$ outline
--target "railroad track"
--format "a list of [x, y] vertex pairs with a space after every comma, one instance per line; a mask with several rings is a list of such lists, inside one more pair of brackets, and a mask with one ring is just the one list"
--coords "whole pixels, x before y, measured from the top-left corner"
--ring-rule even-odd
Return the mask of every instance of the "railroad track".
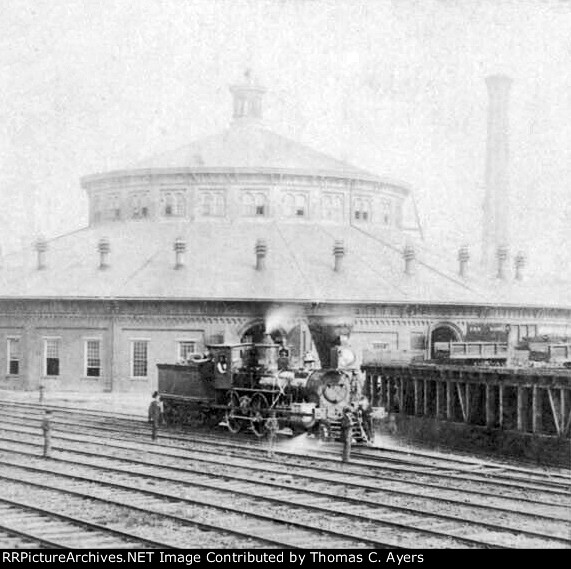
[[[452, 497], [456, 495], [461, 502], [465, 502], [467, 498], [472, 502], [475, 497], [487, 498], [489, 505], [499, 498], [517, 498], [517, 507], [528, 509], [535, 504], [559, 504], [570, 499], [571, 493], [565, 483], [559, 485], [518, 482], [509, 482], [485, 475], [474, 476], [457, 472], [453, 474], [416, 468], [409, 454], [406, 466], [399, 467], [379, 461], [363, 461], [358, 458], [353, 460], [350, 468], [358, 474], [358, 467], [367, 468], [376, 474], [386, 488], [388, 486], [396, 492], [402, 491], [405, 486], [413, 485], [414, 489], [408, 493], [413, 495], [420, 494], [426, 496], [428, 492], [439, 492]], [[183, 436], [168, 434], [161, 438], [162, 442], [172, 445], [180, 443], [187, 447], [191, 444], [198, 452], [201, 450], [213, 455], [217, 452], [226, 458], [230, 451], [235, 455], [241, 457], [249, 456], [265, 460], [264, 454], [259, 445], [253, 446], [248, 441], [246, 448], [237, 441], [210, 441], [204, 436], [187, 435]], [[129, 432], [135, 439], [148, 440], [148, 430], [137, 426], [129, 425], [116, 426], [102, 425], [96, 422], [86, 425], [84, 420], [82, 423], [69, 423], [76, 431], [91, 434], [94, 428], [106, 432], [109, 437], [123, 440]], [[287, 454], [289, 466], [296, 462], [301, 466], [307, 463], [314, 456], [318, 456], [324, 465], [329, 464], [336, 469], [340, 458], [329, 451], [325, 450], [314, 455]], [[456, 489], [451, 494], [451, 487]], [[6, 421], [9, 410], [5, 414]]]
[[[571, 472], [567, 473], [551, 469], [547, 472], [536, 469], [528, 469], [508, 464], [501, 464], [470, 458], [444, 456], [417, 450], [357, 447], [352, 452], [353, 459], [379, 463], [393, 472], [408, 471], [410, 465], [414, 466], [416, 472], [421, 473], [420, 466], [426, 466], [425, 474], [435, 473], [441, 478], [469, 480], [488, 483], [490, 475], [494, 477], [493, 484], [521, 488], [523, 484], [532, 489], [538, 484], [544, 489], [551, 487], [555, 490], [571, 490]], [[109, 413], [84, 410], [71, 410], [65, 407], [50, 407], [72, 416], [77, 415], [82, 421], [74, 424], [86, 426], [92, 425], [110, 432], [130, 433], [134, 435], [148, 436], [148, 431], [141, 417], [130, 415], [119, 416]], [[169, 429], [168, 434], [163, 430], [162, 439], [199, 442], [238, 451], [244, 453], [244, 447], [259, 450], [259, 441], [242, 438], [238, 441], [230, 440], [226, 437], [200, 434], [195, 431], [185, 431]], [[337, 449], [331, 450], [331, 445], [320, 446], [316, 444], [303, 450], [307, 456], [331, 457], [337, 461], [340, 453]], [[39, 413], [43, 408], [37, 404], [20, 403], [16, 405], [29, 410], [33, 409]], [[89, 424], [85, 422], [86, 417], [91, 418]], [[111, 418], [113, 423], [108, 423], [106, 417]], [[0, 402], [0, 406], [10, 404]], [[403, 465], [400, 470], [397, 465]]]
[[[51, 548], [66, 549], [89, 548], [139, 548], [143, 549], [158, 548], [163, 549], [172, 547], [169, 543], [148, 539], [144, 539], [132, 533], [116, 530], [87, 520], [65, 515], [55, 511], [37, 507], [25, 502], [0, 498], [0, 531], [5, 535], [0, 535], [0, 543], [3, 548]], [[18, 539], [15, 543], [10, 541], [10, 537]]]
[[[316, 503], [325, 499], [331, 501], [339, 497], [335, 494], [321, 490], [301, 491], [274, 484], [263, 483], [282, 494], [280, 500], [268, 495], [268, 490], [262, 489], [263, 484], [258, 482], [255, 488], [250, 480], [251, 472], [247, 470], [242, 479], [234, 480], [226, 484], [226, 491], [247, 496], [264, 494], [267, 500], [273, 500], [274, 505], [281, 500], [283, 508], [295, 504], [307, 504], [311, 501], [313, 510], [321, 509], [323, 514], [334, 513], [336, 518], [340, 516], [350, 517], [353, 527], [356, 520], [382, 522], [386, 525], [388, 520], [392, 520], [393, 527], [401, 533], [406, 529], [410, 529], [416, 525], [415, 530], [419, 530], [426, 535], [431, 534], [442, 538], [454, 536], [457, 543], [463, 542], [461, 546], [494, 546], [499, 547], [506, 542], [522, 544], [532, 547], [569, 547], [571, 541], [564, 538], [569, 529], [562, 529], [555, 524], [562, 521], [554, 517], [544, 516], [543, 525], [547, 524], [548, 533], [526, 530], [521, 527], [511, 528], [502, 527], [498, 524], [477, 522], [474, 518], [466, 519], [458, 515], [435, 515], [428, 512], [423, 513], [411, 508], [396, 507], [374, 501], [345, 497], [342, 505], [315, 507]], [[163, 474], [140, 473], [142, 467], [147, 469], [158, 467], [130, 459], [121, 459], [124, 461], [128, 460], [128, 465], [123, 467], [122, 472], [145, 474], [161, 481], [164, 487], [165, 482], [175, 484], [173, 477], [166, 476], [164, 472], [172, 472], [176, 467], [164, 468], [164, 453], [161, 458]], [[203, 491], [214, 489], [219, 492], [223, 489], [213, 484], [211, 475], [209, 480], [203, 474], [203, 483], [196, 481], [197, 472], [193, 470], [193, 486], [200, 486]], [[101, 460], [101, 449], [96, 449], [91, 453], [90, 464], [95, 460]], [[75, 449], [74, 453], [86, 454], [86, 441], [79, 444], [83, 450]], [[492, 508], [487, 508], [485, 512], [479, 511], [476, 515], [489, 517]], [[377, 518], [367, 517], [363, 512], [373, 510]], [[472, 539], [465, 536], [476, 534], [482, 539]], [[66, 459], [72, 464], [81, 464], [81, 461]], [[120, 453], [125, 456], [125, 445], [121, 445]], [[217, 477], [228, 480], [227, 473]], [[320, 480], [324, 485], [323, 476], [313, 478]], [[361, 488], [370, 491], [370, 484]], [[427, 527], [440, 529], [427, 531]], [[74, 442], [66, 441], [67, 447]], [[332, 481], [328, 480], [324, 483], [330, 485]], [[523, 518], [530, 514], [519, 514]], [[221, 496], [214, 501], [225, 499]], [[497, 509], [505, 514], [506, 510]], [[361, 514], [353, 513], [357, 509]], [[417, 534], [415, 543], [419, 543]], [[183, 469], [188, 474], [189, 468]], [[393, 548], [395, 543], [388, 543]], [[113, 471], [119, 470], [114, 466]], [[353, 489], [358, 485], [352, 484]], [[560, 536], [556, 537], [559, 530]], [[394, 522], [397, 518], [400, 522]], [[519, 523], [523, 523], [520, 518]]]

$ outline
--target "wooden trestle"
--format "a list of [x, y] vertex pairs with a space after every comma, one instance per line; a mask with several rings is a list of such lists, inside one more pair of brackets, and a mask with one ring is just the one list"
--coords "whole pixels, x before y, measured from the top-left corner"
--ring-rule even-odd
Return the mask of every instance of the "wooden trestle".
[[366, 390], [373, 405], [401, 415], [431, 418], [436, 420], [482, 426], [494, 429], [549, 436], [566, 439], [571, 438], [571, 369], [533, 368], [478, 367], [422, 364], [381, 363], [364, 365], [362, 369], [366, 375]]

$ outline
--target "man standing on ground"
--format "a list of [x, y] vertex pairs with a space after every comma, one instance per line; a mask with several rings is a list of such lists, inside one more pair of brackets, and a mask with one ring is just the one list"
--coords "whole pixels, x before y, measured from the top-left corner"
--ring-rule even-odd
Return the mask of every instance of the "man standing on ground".
[[158, 431], [162, 415], [161, 408], [160, 398], [158, 393], [156, 390], [153, 394], [153, 399], [149, 406], [148, 413], [148, 420], [151, 424], [152, 430], [152, 440], [157, 440]]
[[52, 417], [52, 410], [46, 410], [45, 415], [42, 421], [41, 427], [43, 431], [44, 440], [43, 457], [46, 458], [51, 458], [51, 433], [52, 425], [51, 421]]
[[343, 445], [343, 450], [342, 461], [345, 463], [349, 462], [351, 450], [352, 439], [352, 435], [353, 419], [350, 408], [346, 407], [343, 412], [341, 423], [341, 433]]

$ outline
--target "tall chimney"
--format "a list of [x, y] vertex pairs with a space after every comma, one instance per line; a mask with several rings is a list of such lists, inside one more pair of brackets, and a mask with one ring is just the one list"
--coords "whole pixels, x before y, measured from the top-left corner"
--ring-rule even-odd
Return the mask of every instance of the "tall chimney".
[[104, 270], [109, 267], [108, 258], [110, 251], [110, 245], [109, 241], [105, 236], [99, 240], [97, 248], [100, 256], [100, 260], [99, 269]]
[[345, 255], [345, 249], [344, 244], [342, 240], [336, 240], [333, 248], [334, 262], [334, 271], [339, 272], [341, 271], [343, 258]]
[[178, 270], [184, 267], [184, 254], [186, 250], [186, 242], [179, 236], [175, 241], [173, 247], [175, 254], [175, 264], [174, 269]]
[[258, 239], [255, 246], [256, 260], [256, 270], [261, 271], [265, 269], [265, 259], [267, 252], [267, 246], [266, 241], [262, 239]]
[[467, 277], [467, 267], [470, 256], [469, 250], [467, 246], [463, 246], [458, 250], [459, 272], [459, 276], [463, 277]]
[[47, 241], [43, 237], [39, 237], [36, 241], [34, 246], [37, 253], [37, 269], [42, 270], [46, 268], [45, 258], [48, 247]]
[[494, 75], [486, 78], [489, 99], [487, 144], [485, 174], [485, 193], [484, 206], [482, 262], [485, 268], [489, 271], [494, 259], [494, 254], [499, 246], [509, 246], [509, 180], [508, 171], [509, 149], [509, 134], [508, 107], [509, 93], [512, 81], [509, 77], [502, 75]]

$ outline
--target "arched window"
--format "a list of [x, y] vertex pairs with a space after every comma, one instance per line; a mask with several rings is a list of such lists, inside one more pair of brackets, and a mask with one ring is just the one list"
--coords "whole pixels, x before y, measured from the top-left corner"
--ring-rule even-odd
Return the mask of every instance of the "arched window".
[[186, 212], [186, 197], [184, 192], [177, 192], [175, 202], [175, 215], [178, 217], [184, 217]]
[[148, 195], [142, 192], [132, 193], [130, 197], [131, 213], [132, 219], [140, 219], [149, 217], [148, 199]]
[[354, 220], [362, 222], [369, 222], [371, 219], [371, 199], [362, 197], [356, 197], [353, 202], [353, 214]]
[[224, 193], [221, 191], [204, 191], [200, 194], [201, 212], [203, 217], [223, 217], [225, 214], [225, 202]]
[[333, 221], [341, 221], [343, 218], [343, 203], [342, 196], [338, 194], [324, 194], [322, 201], [322, 215], [323, 219]]
[[284, 212], [286, 217], [293, 217], [302, 218], [307, 217], [307, 205], [308, 201], [307, 194], [303, 193], [287, 193], [284, 199]]
[[243, 215], [249, 217], [255, 215], [255, 203], [253, 195], [249, 192], [247, 192], [242, 196]]
[[381, 218], [384, 225], [391, 225], [392, 219], [392, 209], [390, 200], [382, 200], [381, 205]]
[[249, 217], [261, 217], [266, 216], [268, 211], [267, 202], [267, 195], [263, 192], [259, 192], [245, 191], [242, 196], [242, 207], [243, 215]]
[[172, 193], [166, 191], [163, 195], [163, 215], [166, 217], [171, 217], [174, 213], [174, 199]]
[[100, 222], [102, 218], [102, 214], [101, 207], [102, 201], [100, 196], [95, 196], [93, 197], [92, 206], [92, 216], [93, 222], [98, 223]]

